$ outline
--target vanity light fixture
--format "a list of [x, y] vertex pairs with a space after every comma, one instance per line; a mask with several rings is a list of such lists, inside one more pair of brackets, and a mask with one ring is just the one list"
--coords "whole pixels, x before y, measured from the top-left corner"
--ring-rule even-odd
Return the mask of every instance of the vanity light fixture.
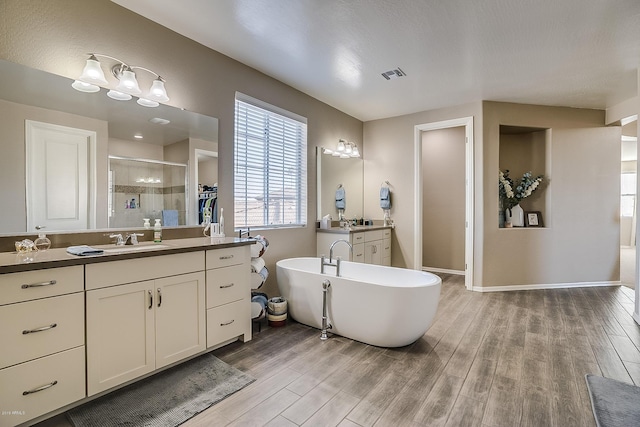
[[347, 141], [343, 139], [339, 139], [338, 143], [335, 150], [329, 149], [323, 147], [323, 154], [331, 155], [335, 157], [346, 158], [357, 157], [361, 157], [357, 145], [353, 142]]
[[[117, 62], [111, 69], [113, 75], [117, 78], [119, 82], [116, 88], [108, 91], [107, 96], [113, 99], [125, 101], [130, 100], [134, 96], [138, 97], [137, 103], [142, 106], [149, 107], [157, 107], [161, 103], [166, 103], [170, 99], [167, 94], [164, 79], [159, 75], [150, 69], [143, 67], [129, 65], [118, 59], [107, 55], [92, 53], [87, 60], [81, 76], [72, 84], [73, 88], [80, 91], [92, 93], [100, 91], [100, 86], [108, 86], [108, 82], [105, 77], [104, 73], [96, 56], [107, 58]], [[156, 78], [153, 82], [149, 91], [144, 94], [140, 88], [134, 70], [143, 70], [153, 74]]]

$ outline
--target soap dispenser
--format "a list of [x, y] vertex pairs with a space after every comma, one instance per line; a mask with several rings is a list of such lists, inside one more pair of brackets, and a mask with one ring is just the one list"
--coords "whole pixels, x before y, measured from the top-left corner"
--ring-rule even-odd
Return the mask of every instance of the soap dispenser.
[[162, 241], [162, 233], [161, 220], [159, 219], [155, 219], [154, 230], [154, 243], [158, 243]]
[[50, 239], [46, 237], [45, 233], [39, 233], [39, 237], [35, 240], [34, 244], [37, 250], [42, 251], [44, 251], [50, 248], [51, 244], [51, 243]]

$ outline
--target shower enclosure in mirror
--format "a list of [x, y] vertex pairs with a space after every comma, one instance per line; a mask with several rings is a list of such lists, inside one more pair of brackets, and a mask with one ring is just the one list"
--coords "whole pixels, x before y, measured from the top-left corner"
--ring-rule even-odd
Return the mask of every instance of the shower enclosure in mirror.
[[163, 226], [173, 226], [186, 225], [187, 211], [187, 180], [186, 165], [182, 164], [139, 159], [132, 159], [109, 156], [109, 186], [108, 195], [109, 227], [113, 228], [136, 227], [142, 227], [148, 218], [153, 225], [155, 219], [160, 219]]

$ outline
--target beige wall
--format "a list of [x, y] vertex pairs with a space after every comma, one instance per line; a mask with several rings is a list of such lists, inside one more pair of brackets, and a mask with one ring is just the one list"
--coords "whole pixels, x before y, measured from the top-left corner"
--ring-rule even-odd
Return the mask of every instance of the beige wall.
[[[364, 137], [366, 152], [364, 159], [364, 205], [365, 217], [375, 219], [383, 219], [383, 212], [379, 205], [379, 189], [382, 182], [387, 180], [391, 183], [392, 203], [391, 214], [396, 226], [392, 234], [392, 266], [413, 268], [415, 260], [414, 245], [416, 237], [414, 225], [415, 195], [414, 180], [415, 176], [414, 161], [414, 127], [418, 125], [472, 116], [474, 117], [475, 160], [476, 174], [482, 172], [482, 103], [478, 102], [460, 106], [445, 108], [397, 117], [366, 122], [364, 126]], [[478, 182], [475, 183], [476, 198], [482, 195], [482, 188]], [[481, 241], [481, 230], [476, 230], [476, 247]], [[476, 249], [476, 264], [481, 260], [481, 252]], [[477, 216], [482, 213], [476, 204], [476, 222], [482, 218]]]
[[[476, 203], [482, 203], [483, 219], [478, 223], [484, 230], [483, 248], [484, 260], [480, 274], [476, 271], [477, 285], [487, 286], [547, 284], [610, 281], [619, 280], [619, 231], [620, 127], [604, 128], [605, 111], [487, 102], [483, 102], [484, 125], [484, 171], [480, 174], [484, 184], [484, 199], [476, 199]], [[545, 229], [498, 229], [497, 207], [498, 191], [497, 185], [499, 142], [499, 127], [505, 125], [551, 128], [547, 170], [548, 184]]]
[[422, 245], [422, 267], [460, 271], [464, 271], [465, 257], [465, 127], [455, 127], [424, 132], [422, 136], [423, 208]]
[[[84, 67], [87, 52], [104, 53], [158, 72], [167, 80], [167, 89], [171, 98], [170, 105], [219, 118], [219, 163], [220, 205], [232, 211], [234, 111], [235, 91], [241, 92], [308, 118], [308, 222], [310, 226], [301, 229], [271, 230], [265, 232], [271, 243], [266, 259], [271, 275], [265, 289], [267, 293], [277, 294], [275, 283], [275, 261], [282, 258], [315, 254], [315, 232], [314, 223], [316, 214], [315, 145], [333, 145], [340, 137], [359, 143], [362, 139], [362, 126], [361, 122], [280, 82], [139, 16], [107, 0], [4, 0], [0, 4], [0, 57], [4, 59], [75, 79]], [[232, 230], [233, 215], [225, 215], [228, 229]], [[145, 84], [141, 73], [141, 85]]]
[[115, 138], [109, 138], [108, 147], [108, 154], [111, 156], [117, 156], [141, 159], [145, 159], [161, 161], [164, 160], [163, 146], [147, 143], [123, 140]]
[[[107, 123], [103, 121], [21, 104], [0, 100], [0, 193], [2, 197], [3, 210], [0, 222], [0, 233], [7, 233], [26, 232], [26, 197], [25, 188], [26, 184], [25, 131], [25, 120], [30, 120], [95, 131], [97, 136], [96, 145], [96, 173], [107, 175]], [[97, 227], [107, 227], [107, 188], [106, 179], [96, 184], [97, 203], [96, 221]]]

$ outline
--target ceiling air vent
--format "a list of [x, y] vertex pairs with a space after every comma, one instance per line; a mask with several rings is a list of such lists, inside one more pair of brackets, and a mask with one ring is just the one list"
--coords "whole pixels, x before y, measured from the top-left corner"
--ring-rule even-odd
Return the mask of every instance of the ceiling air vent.
[[389, 80], [397, 78], [404, 76], [406, 76], [406, 74], [403, 70], [398, 67], [399, 68], [385, 72], [382, 73], [382, 76], [387, 80]]

